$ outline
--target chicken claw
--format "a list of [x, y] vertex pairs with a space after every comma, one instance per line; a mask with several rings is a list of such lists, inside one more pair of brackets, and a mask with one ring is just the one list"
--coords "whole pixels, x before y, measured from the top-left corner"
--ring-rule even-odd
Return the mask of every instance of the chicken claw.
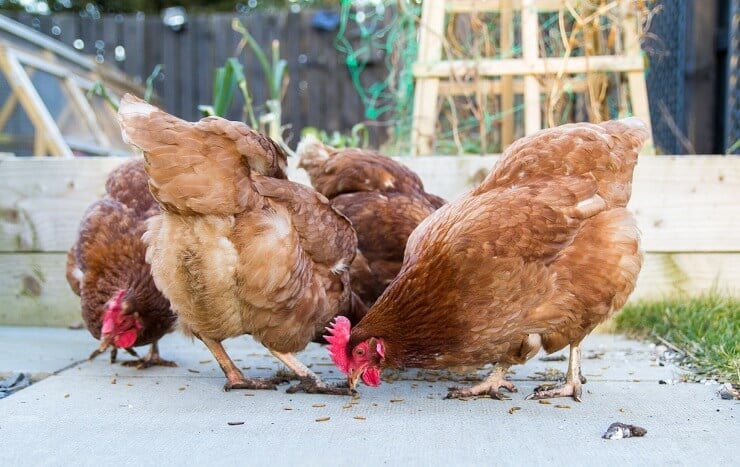
[[339, 385], [335, 386], [324, 383], [318, 376], [303, 364], [291, 353], [282, 353], [274, 350], [269, 351], [280, 360], [291, 370], [295, 373], [300, 381], [299, 383], [288, 388], [286, 392], [291, 393], [302, 392], [318, 394], [343, 395], [353, 395], [355, 391], [344, 385]]
[[571, 397], [577, 402], [581, 402], [582, 390], [582, 386], [586, 381], [581, 372], [581, 351], [580, 344], [571, 345], [570, 352], [569, 365], [565, 383], [560, 385], [542, 385], [535, 388], [534, 392], [526, 397], [525, 400], [536, 400], [559, 397]]
[[579, 379], [577, 382], [569, 382], [559, 385], [542, 385], [537, 387], [532, 394], [525, 397], [525, 400], [536, 400], [560, 397], [566, 397], [570, 396], [577, 402], [581, 402], [582, 385]]
[[243, 377], [233, 380], [233, 382], [230, 378], [224, 386], [224, 390], [227, 392], [234, 389], [261, 390], [276, 390], [279, 383], [285, 381], [281, 378], [247, 378]]
[[303, 392], [313, 394], [344, 395], [352, 395], [357, 392], [348, 387], [346, 383], [335, 385], [327, 384], [320, 380], [313, 378], [310, 375], [305, 377], [300, 378], [300, 383], [287, 388], [286, 393], [292, 394], [298, 392]]
[[499, 389], [503, 388], [512, 393], [517, 392], [517, 389], [513, 383], [505, 379], [506, 372], [508, 371], [509, 365], [497, 364], [489, 376], [481, 383], [470, 388], [463, 388], [455, 387], [449, 388], [449, 391], [445, 399], [454, 399], [486, 395], [497, 400], [504, 400], [509, 398], [505, 394], [500, 392]]
[[145, 369], [154, 366], [176, 367], [179, 366], [175, 362], [162, 359], [159, 354], [157, 343], [155, 341], [151, 346], [150, 352], [145, 357], [132, 361], [126, 361], [121, 363], [122, 366], [132, 366], [138, 369]]

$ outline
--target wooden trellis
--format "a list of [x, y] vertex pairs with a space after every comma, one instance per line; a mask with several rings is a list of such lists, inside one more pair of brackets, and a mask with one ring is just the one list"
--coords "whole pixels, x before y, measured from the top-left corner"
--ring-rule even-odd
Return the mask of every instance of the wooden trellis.
[[[500, 96], [502, 112], [501, 123], [501, 146], [505, 149], [515, 138], [513, 109], [515, 94], [523, 94], [524, 120], [524, 134], [530, 134], [543, 128], [542, 94], [547, 92], [543, 83], [554, 78], [591, 72], [614, 72], [624, 74], [628, 87], [628, 104], [632, 114], [641, 118], [650, 126], [650, 118], [644, 72], [644, 62], [640, 48], [638, 20], [632, 0], [614, 0], [599, 7], [599, 11], [617, 11], [622, 19], [620, 35], [622, 53], [611, 55], [540, 57], [540, 35], [538, 14], [577, 7], [578, 2], [574, 0], [442, 0], [424, 2], [422, 10], [418, 58], [413, 69], [416, 84], [412, 134], [412, 155], [426, 155], [432, 152], [439, 118], [438, 97], [442, 95], [457, 95], [470, 94], [471, 90]], [[445, 14], [499, 12], [500, 46], [503, 51], [514, 46], [514, 14], [517, 10], [521, 16], [521, 58], [494, 58], [459, 60], [441, 60], [445, 36]], [[476, 76], [476, 81], [456, 81], [455, 77]], [[650, 140], [645, 146], [644, 153], [655, 153]]]
[[5, 151], [27, 150], [27, 135], [13, 134], [18, 126], [25, 126], [24, 115], [30, 123], [33, 142], [31, 153], [26, 155], [72, 158], [76, 155], [127, 155], [131, 152], [121, 139], [115, 112], [102, 98], [90, 92], [98, 83], [104, 86], [110, 96], [121, 95], [124, 91], [143, 95], [143, 86], [134, 83], [113, 67], [96, 63], [94, 59], [79, 53], [70, 47], [0, 15], [0, 84], [7, 87], [0, 95], [0, 142], [5, 142]]

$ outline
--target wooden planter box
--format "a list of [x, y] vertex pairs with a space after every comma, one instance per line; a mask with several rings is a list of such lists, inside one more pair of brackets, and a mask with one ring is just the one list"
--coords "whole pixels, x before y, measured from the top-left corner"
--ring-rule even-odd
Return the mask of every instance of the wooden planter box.
[[[694, 295], [714, 287], [739, 296], [740, 257], [740, 156], [642, 156], [637, 166], [630, 207], [637, 215], [647, 256], [633, 299], [649, 299], [677, 293]], [[80, 219], [87, 206], [104, 193], [104, 182], [108, 172], [122, 162], [122, 158], [86, 158], [70, 159], [44, 158], [24, 159], [0, 157], [0, 272], [0, 325], [34, 325], [65, 326], [80, 319], [79, 299], [71, 291], [65, 279], [66, 252], [74, 240]], [[496, 161], [496, 156], [431, 156], [411, 159], [400, 159], [420, 175], [428, 191], [452, 199], [482, 180]], [[289, 176], [296, 181], [308, 183], [304, 171], [292, 169]]]

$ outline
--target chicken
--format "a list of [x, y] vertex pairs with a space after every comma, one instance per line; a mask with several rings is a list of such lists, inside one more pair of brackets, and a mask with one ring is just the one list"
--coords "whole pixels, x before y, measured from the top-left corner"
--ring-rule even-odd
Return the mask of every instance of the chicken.
[[400, 270], [403, 259], [403, 254], [409, 235], [420, 222], [445, 203], [444, 199], [425, 192], [420, 178], [412, 171], [394, 160], [367, 150], [355, 149], [336, 149], [323, 144], [315, 138], [310, 136], [303, 139], [296, 150], [300, 160], [298, 167], [306, 170], [314, 187], [331, 201], [334, 207], [350, 219], [358, 237], [358, 251], [350, 268], [350, 273], [352, 289], [368, 307], [372, 305]]
[[450, 388], [448, 399], [479, 395], [500, 396], [499, 389], [516, 390], [504, 376], [511, 365], [524, 363], [542, 348], [550, 353], [570, 345], [570, 359], [565, 384], [558, 387], [538, 388], [528, 398], [540, 399], [566, 395], [581, 400], [580, 343], [594, 328], [622, 307], [636, 284], [642, 261], [636, 221], [625, 207], [630, 196], [633, 171], [640, 148], [649, 135], [644, 123], [633, 118], [599, 124], [579, 123], [541, 131], [513, 144], [481, 185], [436, 211], [416, 228], [409, 238], [401, 271], [357, 326], [351, 329], [347, 320], [337, 318], [329, 328], [329, 352], [337, 367], [347, 375], [352, 388], [359, 378], [372, 387], [380, 383], [380, 369], [404, 367], [470, 369], [493, 362], [493, 371], [483, 382], [470, 388]]
[[147, 257], [156, 284], [169, 299], [178, 315], [182, 331], [201, 340], [213, 354], [227, 377], [225, 389], [275, 389], [278, 382], [276, 378], [246, 378], [227, 354], [221, 343], [224, 339], [250, 334], [297, 375], [301, 381], [287, 390], [349, 395], [350, 389], [326, 384], [292, 354], [304, 348], [336, 315], [350, 312], [351, 298], [348, 267], [354, 256], [357, 240], [349, 221], [333, 209], [327, 199], [309, 187], [289, 181], [286, 177], [287, 156], [276, 143], [241, 123], [210, 116], [193, 124], [174, 117], [129, 94], [121, 100], [118, 116], [124, 140], [143, 152], [151, 191], [164, 212], [150, 220], [144, 239], [148, 246]]
[[176, 319], [169, 302], [157, 289], [151, 276], [149, 265], [145, 261], [146, 248], [141, 238], [146, 228], [146, 219], [159, 214], [160, 208], [149, 191], [143, 160], [138, 158], [124, 163], [110, 173], [106, 182], [106, 196], [92, 204], [85, 213], [80, 225], [78, 239], [68, 252], [66, 276], [71, 288], [81, 299], [82, 317], [90, 333], [102, 343], [90, 356], [91, 360], [112, 345], [111, 362], [115, 362], [118, 348], [122, 348], [131, 354], [138, 357], [133, 347], [151, 344], [150, 353], [141, 360], [123, 362], [124, 365], [133, 365], [142, 368], [154, 365], [177, 366], [159, 357], [158, 340], [174, 329]]

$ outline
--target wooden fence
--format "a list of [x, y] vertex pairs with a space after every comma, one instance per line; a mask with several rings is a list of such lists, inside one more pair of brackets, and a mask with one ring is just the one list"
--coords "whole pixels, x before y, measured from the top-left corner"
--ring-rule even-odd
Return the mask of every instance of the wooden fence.
[[[140, 83], [144, 82], [158, 63], [163, 65], [163, 73], [155, 83], [155, 90], [161, 98], [167, 111], [188, 120], [201, 118], [196, 106], [212, 102], [213, 73], [216, 67], [223, 66], [227, 58], [234, 56], [242, 36], [231, 29], [234, 14], [191, 15], [184, 29], [176, 32], [163, 24], [159, 16], [131, 15], [104, 15], [99, 19], [72, 14], [45, 16], [4, 12], [7, 16], [108, 63], [113, 63]], [[268, 56], [273, 39], [280, 40], [281, 56], [288, 61], [289, 83], [283, 103], [283, 124], [290, 124], [295, 136], [290, 144], [295, 144], [301, 129], [307, 125], [327, 130], [347, 131], [355, 124], [364, 120], [364, 107], [345, 64], [345, 58], [334, 46], [336, 31], [322, 31], [311, 26], [313, 12], [296, 13], [254, 13], [238, 16]], [[259, 63], [247, 46], [238, 57], [244, 66], [256, 111], [267, 99], [267, 86]], [[386, 69], [380, 61], [377, 66], [370, 65], [361, 77], [365, 85], [385, 78]], [[229, 118], [240, 119], [243, 101], [237, 91]], [[370, 131], [374, 143], [378, 141], [378, 129]]]
[[[740, 195], [740, 157], [704, 156], [656, 156], [640, 158], [636, 170], [630, 207], [637, 217], [647, 255], [633, 298], [656, 298], [678, 292], [695, 294], [715, 286], [740, 296], [737, 279], [740, 275], [740, 212], [738, 206]], [[80, 219], [86, 207], [103, 193], [105, 175], [123, 160], [111, 157], [67, 160], [52, 158], [27, 159], [15, 158], [0, 159], [0, 255], [0, 324], [45, 325], [64, 325], [79, 320], [79, 300], [71, 291], [65, 279], [66, 252], [74, 240]], [[494, 164], [495, 157], [461, 156], [432, 156], [401, 160], [418, 173], [429, 191], [451, 199], [480, 182]], [[305, 172], [291, 168], [289, 178], [307, 184]]]

